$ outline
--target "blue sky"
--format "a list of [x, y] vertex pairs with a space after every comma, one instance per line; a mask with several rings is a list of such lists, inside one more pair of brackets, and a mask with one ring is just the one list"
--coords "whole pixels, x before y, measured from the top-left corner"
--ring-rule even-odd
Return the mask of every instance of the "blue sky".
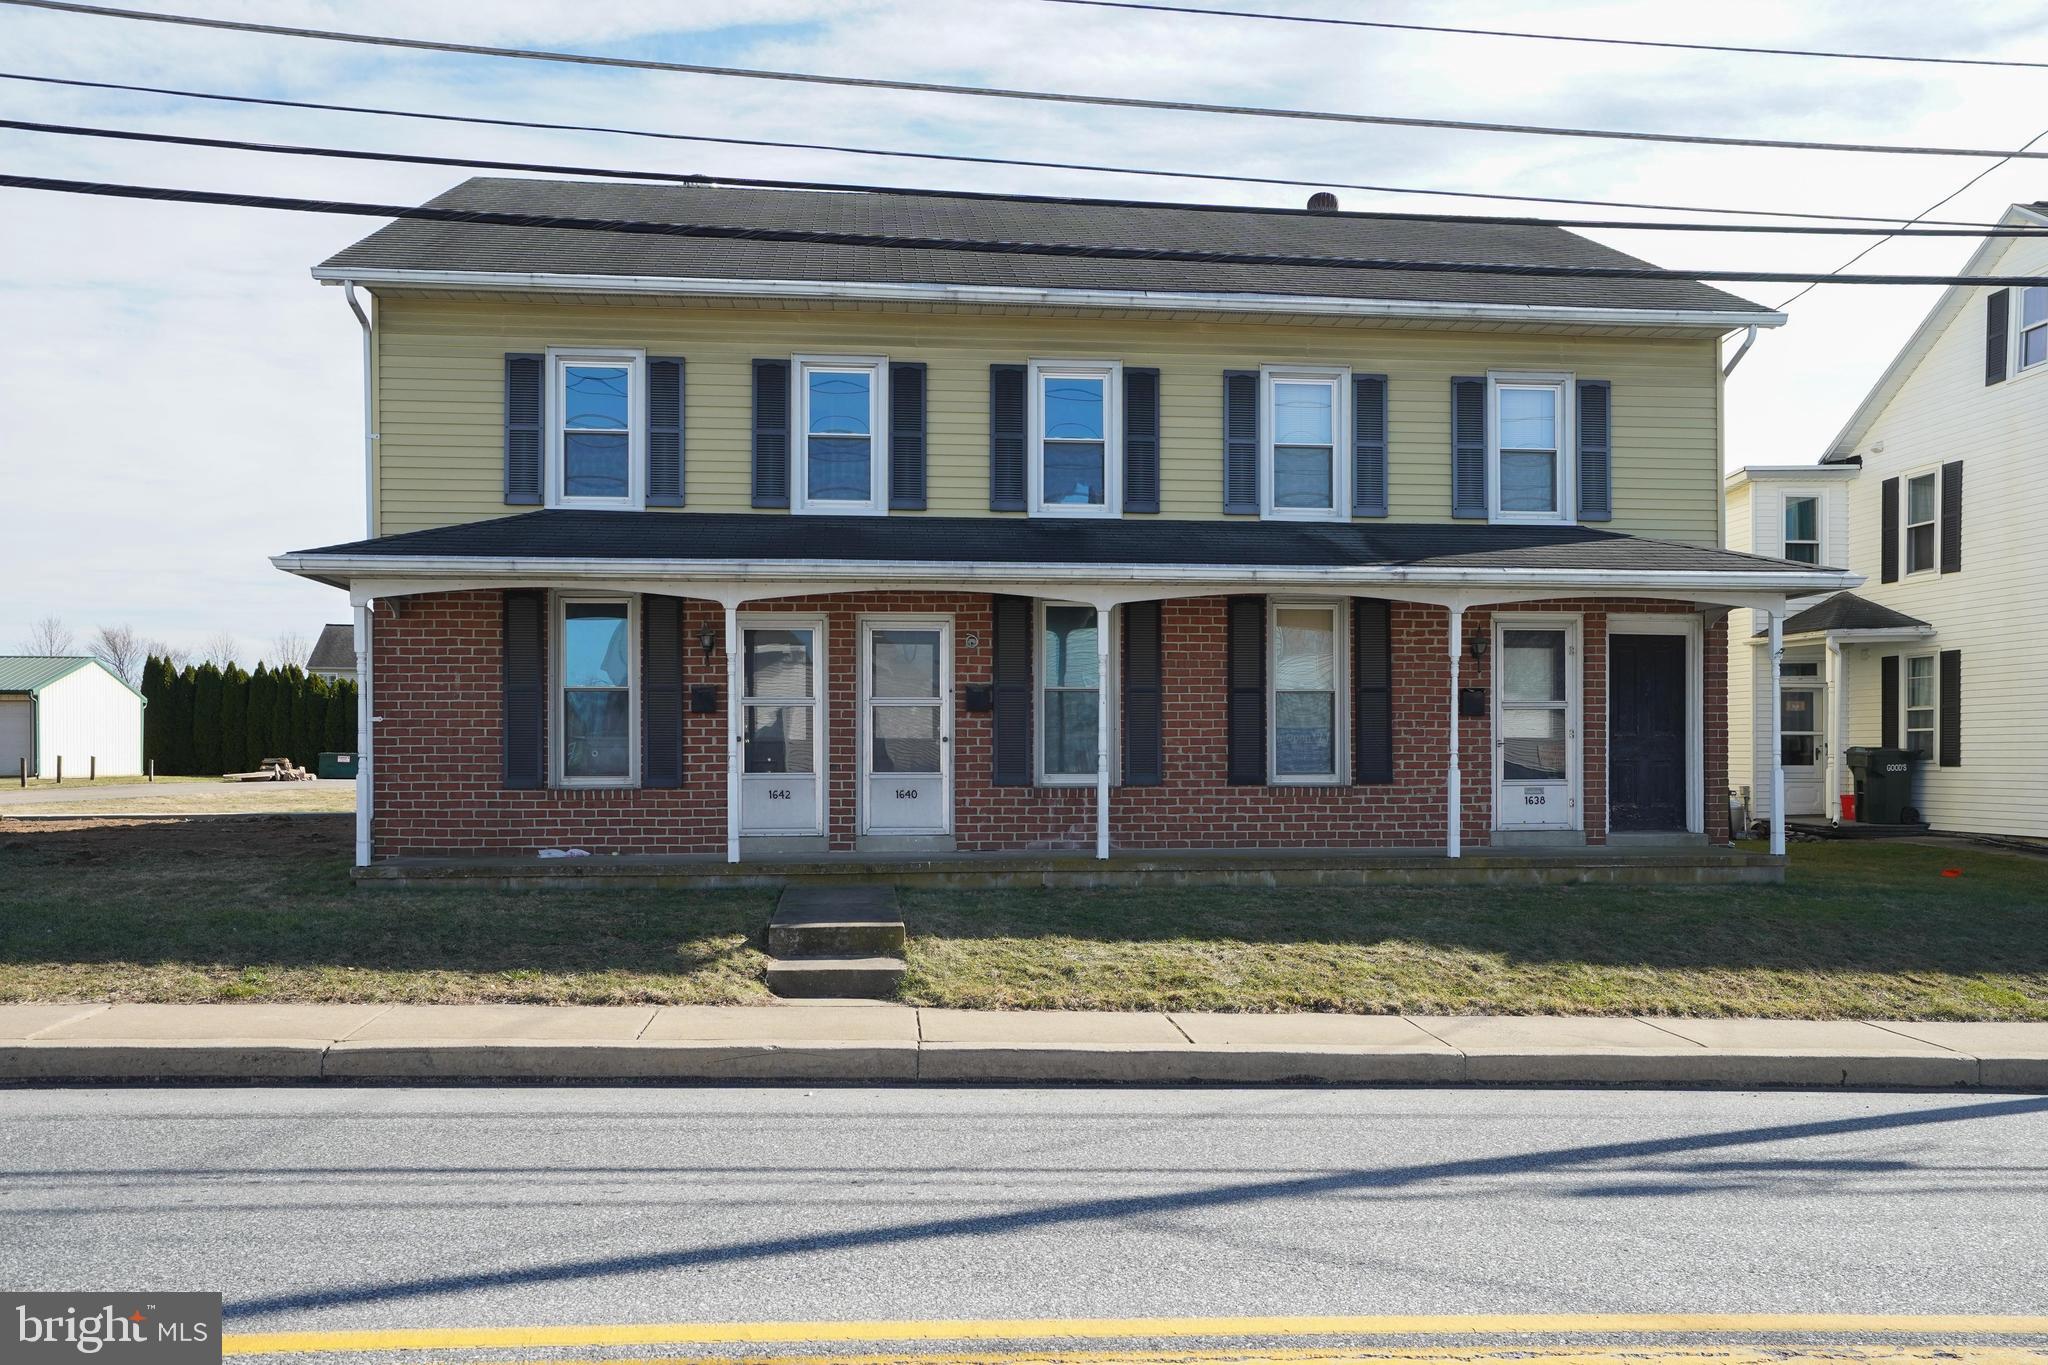
[[[0, 652], [13, 648], [37, 617], [60, 616], [80, 637], [113, 623], [196, 650], [225, 632], [252, 663], [276, 635], [346, 618], [343, 596], [271, 570], [269, 554], [359, 535], [362, 525], [357, 330], [337, 291], [312, 284], [308, 267], [369, 230], [365, 221], [0, 192], [0, 583]], [[147, 7], [284, 23], [691, 61], [1209, 101], [1788, 138], [2015, 146], [2048, 128], [2039, 72], [1673, 53], [1083, 9], [1036, 0], [761, 0], [451, 3], [138, 0]], [[418, 54], [0, 8], [0, 51], [15, 71], [285, 97], [689, 132], [1429, 187], [1839, 212], [1912, 213], [1954, 189], [1987, 162], [1622, 144], [1073, 108]], [[0, 82], [0, 116], [333, 145], [741, 175], [1295, 205], [1309, 190], [913, 162], [253, 108]], [[1570, 33], [2048, 60], [2048, 11], [2037, 5], [1874, 3], [1347, 4], [1347, 0], [1260, 0], [1260, 8]], [[1728, 387], [1729, 464], [1812, 461], [1931, 302], [1934, 290], [1828, 286], [1794, 306], [1792, 325], [1761, 340]], [[0, 164], [17, 173], [379, 201], [424, 199], [460, 178], [459, 172], [118, 144], [0, 131]], [[1672, 267], [1831, 268], [1861, 241], [1599, 232], [1600, 239]], [[1946, 208], [1946, 216], [1992, 219], [2010, 201], [2048, 197], [2041, 163], [2013, 163]], [[1962, 264], [1969, 242], [1926, 239], [1883, 246], [1861, 268], [1942, 272]], [[1346, 208], [1443, 207], [1447, 201], [1341, 191]], [[1794, 288], [1757, 285], [1737, 292], [1777, 304]]]

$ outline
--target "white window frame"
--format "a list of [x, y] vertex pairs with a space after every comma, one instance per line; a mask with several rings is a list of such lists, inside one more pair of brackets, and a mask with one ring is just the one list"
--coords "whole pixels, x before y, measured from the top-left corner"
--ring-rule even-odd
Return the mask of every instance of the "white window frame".
[[[1930, 465], [1904, 474], [1899, 484], [1900, 560], [1901, 578], [1926, 574], [1938, 574], [1941, 554], [1941, 486], [1939, 465]], [[1933, 489], [1933, 515], [1928, 521], [1918, 522], [1911, 521], [1911, 484], [1922, 478], [1932, 479]], [[1932, 526], [1932, 545], [1928, 564], [1914, 568], [1911, 552], [1911, 533], [1915, 526]]]
[[2009, 328], [2011, 335], [2011, 360], [2010, 373], [2016, 377], [2021, 374], [2048, 369], [2048, 357], [2029, 365], [2024, 362], [2026, 332], [2048, 329], [2048, 319], [2029, 327], [2024, 324], [2025, 308], [2025, 296], [2030, 292], [2038, 291], [2048, 297], [2048, 286], [2020, 286], [2013, 291]]
[[[550, 348], [546, 351], [547, 377], [543, 407], [546, 507], [641, 511], [645, 505], [647, 383], [645, 350], [624, 348]], [[629, 370], [628, 421], [627, 427], [628, 495], [622, 498], [570, 496], [565, 492], [566, 474], [564, 435], [566, 369], [573, 365], [625, 366]]]
[[[1029, 362], [1027, 376], [1028, 386], [1027, 468], [1029, 514], [1033, 516], [1072, 518], [1120, 518], [1122, 501], [1123, 433], [1122, 361], [1033, 359]], [[1098, 507], [1045, 502], [1043, 495], [1043, 384], [1047, 378], [1100, 379], [1104, 385], [1104, 504]]]
[[[1349, 521], [1352, 507], [1351, 370], [1345, 367], [1270, 365], [1261, 367], [1259, 410], [1259, 479], [1262, 519], [1305, 521]], [[1275, 388], [1278, 383], [1324, 383], [1332, 388], [1332, 506], [1327, 509], [1279, 507], [1277, 501], [1275, 420], [1277, 416]]]
[[1794, 543], [1789, 536], [1789, 508], [1794, 501], [1802, 499], [1811, 500], [1814, 504], [1814, 544], [1816, 557], [1812, 562], [1816, 567], [1827, 564], [1826, 536], [1827, 501], [1825, 495], [1816, 491], [1786, 491], [1780, 500], [1780, 557], [1791, 561], [1790, 546]]
[[[1939, 758], [1940, 676], [1938, 653], [1928, 653], [1905, 655], [1901, 662], [1899, 731], [1902, 749], [1913, 754], [1912, 736], [1917, 731], [1927, 733], [1928, 743], [1923, 763], [1936, 764]], [[1927, 663], [1929, 702], [1925, 707], [1912, 706], [1912, 665], [1921, 660]], [[1929, 723], [1923, 727], [1910, 726], [1910, 717], [1914, 711], [1926, 711]]]
[[[1049, 671], [1046, 664], [1046, 614], [1049, 607], [1079, 608], [1094, 612], [1092, 604], [1055, 599], [1038, 599], [1034, 605], [1033, 666], [1034, 741], [1033, 766], [1037, 785], [1049, 787], [1093, 787], [1097, 781], [1096, 773], [1072, 774], [1050, 772], [1045, 761], [1046, 720]], [[1119, 674], [1120, 654], [1120, 611], [1113, 609], [1106, 614], [1109, 639], [1108, 671], [1099, 681], [1098, 725], [1107, 725], [1110, 775], [1112, 784], [1120, 783], [1121, 717]]]
[[[1350, 737], [1352, 687], [1349, 656], [1350, 617], [1348, 600], [1305, 598], [1269, 598], [1266, 622], [1265, 696], [1268, 781], [1271, 785], [1304, 786], [1342, 786], [1350, 781], [1351, 742]], [[1280, 774], [1277, 767], [1278, 626], [1278, 614], [1283, 610], [1322, 610], [1330, 613], [1333, 621], [1334, 665], [1334, 772], [1319, 774]]]
[[[565, 788], [638, 788], [641, 783], [641, 681], [640, 677], [639, 594], [589, 593], [553, 593], [550, 620], [552, 643], [550, 654], [551, 674], [549, 699], [553, 785]], [[627, 653], [628, 743], [628, 775], [573, 777], [566, 774], [566, 690], [566, 617], [567, 606], [577, 604], [624, 604], [626, 608]]]
[[[1576, 381], [1572, 373], [1503, 371], [1488, 373], [1487, 404], [1487, 476], [1489, 521], [1495, 523], [1576, 524]], [[1501, 507], [1500, 446], [1501, 426], [1499, 396], [1502, 388], [1552, 388], [1557, 394], [1556, 511], [1506, 511]]]
[[[791, 508], [794, 513], [820, 515], [886, 515], [888, 508], [890, 444], [889, 362], [887, 356], [811, 354], [791, 356]], [[811, 500], [808, 495], [809, 421], [809, 373], [816, 372], [867, 372], [870, 377], [870, 442], [871, 448], [870, 495], [865, 501]]]

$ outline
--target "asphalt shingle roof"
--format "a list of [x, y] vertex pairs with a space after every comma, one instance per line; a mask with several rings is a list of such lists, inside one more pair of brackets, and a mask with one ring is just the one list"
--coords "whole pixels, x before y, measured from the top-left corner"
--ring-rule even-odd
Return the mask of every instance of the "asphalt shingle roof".
[[[1847, 592], [1841, 592], [1788, 617], [1780, 628], [1785, 635], [1844, 630], [1907, 630], [1927, 627], [1929, 623]], [[1768, 631], [1758, 631], [1758, 636], [1765, 635]]]
[[[1288, 266], [1089, 259], [869, 246], [667, 237], [641, 234], [399, 220], [324, 261], [322, 269], [487, 272], [860, 283], [884, 283], [1315, 296], [1412, 302], [1762, 313], [1763, 307], [1695, 281], [1549, 278]], [[477, 177], [429, 201], [432, 207], [593, 218], [969, 239], [1476, 263], [1641, 266], [1647, 263], [1562, 229], [1457, 221], [1395, 221], [1310, 212], [1263, 212], [1217, 207], [1141, 205]]]
[[353, 641], [353, 626], [344, 624], [325, 624], [308, 657], [308, 670], [354, 671], [356, 663]]
[[1735, 552], [1568, 526], [1534, 527], [1484, 525], [1236, 522], [1164, 520], [1101, 522], [1013, 518], [882, 517], [545, 510], [294, 552], [300, 555], [709, 561], [827, 560], [877, 562], [1306, 568], [1390, 566], [1667, 572], [1780, 572], [1814, 567]]

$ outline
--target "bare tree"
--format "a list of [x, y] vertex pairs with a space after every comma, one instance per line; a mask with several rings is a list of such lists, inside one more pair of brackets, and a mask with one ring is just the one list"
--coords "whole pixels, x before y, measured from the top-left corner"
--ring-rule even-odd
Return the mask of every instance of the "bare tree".
[[75, 641], [71, 631], [59, 617], [45, 616], [31, 624], [29, 635], [21, 647], [24, 654], [39, 656], [64, 656], [72, 653]]
[[101, 625], [97, 630], [90, 646], [91, 654], [132, 686], [139, 685], [143, 665], [147, 656], [143, 641], [129, 625], [110, 626]]
[[237, 661], [239, 654], [239, 643], [231, 632], [219, 631], [210, 637], [203, 650], [203, 659], [222, 669]]
[[310, 655], [310, 646], [305, 636], [298, 631], [284, 631], [274, 636], [271, 646], [271, 655], [274, 666], [292, 665], [304, 669], [308, 663]]
[[165, 660], [173, 669], [181, 671], [191, 662], [191, 651], [159, 639], [152, 639], [143, 646], [144, 657], [154, 656]]

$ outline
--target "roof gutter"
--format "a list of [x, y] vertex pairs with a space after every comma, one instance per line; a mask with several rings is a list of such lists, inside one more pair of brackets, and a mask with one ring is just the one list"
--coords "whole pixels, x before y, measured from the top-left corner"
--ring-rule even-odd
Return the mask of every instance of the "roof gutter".
[[1454, 321], [1513, 321], [1557, 324], [1697, 328], [1722, 333], [1740, 327], [1776, 327], [1786, 322], [1786, 314], [1770, 311], [1594, 308], [1501, 304], [1432, 302], [1248, 293], [1044, 288], [945, 284], [716, 279], [646, 276], [391, 269], [336, 269], [316, 266], [311, 273], [317, 281], [397, 288], [443, 288], [541, 293], [642, 294], [681, 297], [793, 298], [849, 301], [945, 303], [1034, 307], [1132, 309]]

